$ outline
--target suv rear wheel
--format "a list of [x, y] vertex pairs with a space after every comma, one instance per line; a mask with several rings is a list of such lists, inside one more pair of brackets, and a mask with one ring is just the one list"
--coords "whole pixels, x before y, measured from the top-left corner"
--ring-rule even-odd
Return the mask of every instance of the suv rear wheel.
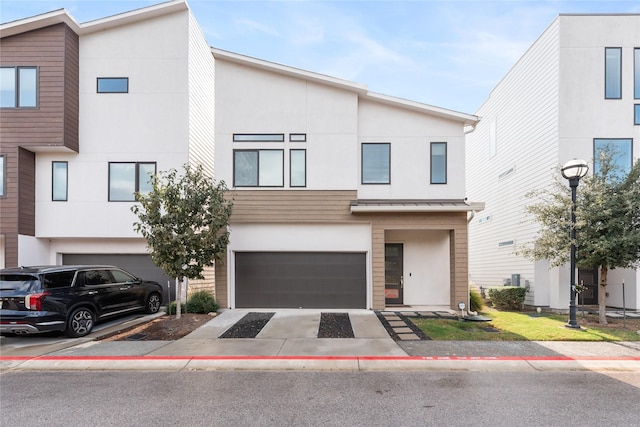
[[70, 337], [82, 337], [88, 335], [91, 331], [95, 323], [95, 317], [92, 311], [85, 307], [81, 307], [74, 310], [69, 317], [67, 322], [66, 335]]

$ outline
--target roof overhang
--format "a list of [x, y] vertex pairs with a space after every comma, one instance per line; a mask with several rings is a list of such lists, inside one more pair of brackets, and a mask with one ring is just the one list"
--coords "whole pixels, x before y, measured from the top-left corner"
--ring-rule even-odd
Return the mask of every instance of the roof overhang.
[[468, 202], [464, 200], [434, 200], [430, 199], [424, 200], [380, 200], [360, 199], [351, 202], [350, 207], [351, 213], [417, 213], [458, 212], [481, 211], [485, 209], [485, 204], [481, 202]]
[[136, 22], [145, 20], [183, 10], [189, 10], [185, 0], [171, 0], [166, 2], [103, 18], [79, 24], [75, 20], [66, 9], [61, 9], [27, 18], [9, 22], [0, 25], [0, 38], [7, 37], [47, 27], [53, 25], [64, 23], [70, 27], [76, 34], [83, 35]]

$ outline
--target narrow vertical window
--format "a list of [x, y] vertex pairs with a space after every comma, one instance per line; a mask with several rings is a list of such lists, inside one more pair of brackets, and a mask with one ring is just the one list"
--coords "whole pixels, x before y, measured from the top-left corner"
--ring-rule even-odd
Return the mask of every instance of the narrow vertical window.
[[390, 184], [390, 143], [362, 143], [362, 184]]
[[19, 68], [19, 75], [18, 80], [19, 84], [18, 101], [19, 107], [36, 107], [36, 68], [27, 67], [29, 68]]
[[290, 152], [290, 187], [306, 187], [306, 149], [291, 149]]
[[52, 161], [52, 201], [67, 201], [68, 193], [68, 163], [65, 161]]
[[635, 48], [634, 51], [634, 99], [640, 99], [640, 48]]
[[4, 155], [0, 155], [0, 198], [5, 197], [6, 195], [6, 156]]
[[431, 142], [431, 184], [446, 184], [447, 180], [447, 149], [446, 142]]
[[634, 107], [634, 124], [636, 125], [640, 125], [640, 104], [635, 104]]
[[605, 48], [605, 99], [621, 99], [622, 95], [621, 81], [622, 77], [621, 73], [622, 53], [622, 48]]
[[12, 108], [16, 107], [16, 85], [17, 81], [16, 76], [16, 69], [13, 67], [2, 67], [0, 70], [0, 107], [5, 108]]

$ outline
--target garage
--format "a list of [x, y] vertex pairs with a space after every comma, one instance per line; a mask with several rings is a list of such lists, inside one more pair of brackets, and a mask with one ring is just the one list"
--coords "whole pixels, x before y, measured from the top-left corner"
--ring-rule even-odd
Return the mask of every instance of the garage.
[[308, 252], [235, 252], [235, 307], [240, 308], [336, 308], [342, 309], [359, 308], [366, 308], [366, 253]]
[[148, 254], [64, 254], [62, 261], [64, 265], [80, 265], [84, 264], [105, 265], [113, 265], [121, 268], [142, 279], [156, 281], [161, 285], [164, 291], [164, 303], [168, 302], [167, 281], [171, 281], [172, 299], [175, 299], [175, 293], [174, 286], [175, 280], [165, 275], [164, 271], [155, 265]]

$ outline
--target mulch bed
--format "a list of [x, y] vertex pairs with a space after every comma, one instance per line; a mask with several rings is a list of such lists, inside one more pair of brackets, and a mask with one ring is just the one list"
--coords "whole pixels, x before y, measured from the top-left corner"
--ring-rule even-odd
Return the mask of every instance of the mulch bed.
[[321, 313], [321, 317], [317, 338], [354, 338], [354, 334], [348, 313]]
[[276, 313], [270, 312], [266, 313], [250, 312], [222, 334], [219, 338], [255, 338], [273, 316]]

